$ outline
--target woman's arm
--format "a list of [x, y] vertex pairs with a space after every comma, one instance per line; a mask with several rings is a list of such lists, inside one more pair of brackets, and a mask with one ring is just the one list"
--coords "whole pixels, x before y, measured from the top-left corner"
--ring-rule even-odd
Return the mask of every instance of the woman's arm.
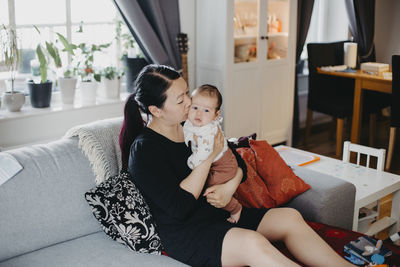
[[204, 197], [205, 195], [208, 203], [217, 208], [222, 208], [226, 206], [232, 198], [233, 194], [237, 191], [236, 190], [242, 179], [243, 173], [241, 168], [238, 168], [236, 175], [233, 178], [226, 182], [222, 184], [214, 185], [210, 187], [207, 188], [204, 193]]
[[213, 161], [218, 155], [222, 150], [224, 146], [224, 138], [220, 129], [215, 136], [214, 140], [213, 151], [203, 162], [193, 169], [190, 175], [183, 180], [180, 184], [181, 188], [191, 193], [197, 199], [198, 199], [203, 189], [205, 183], [207, 179], [210, 168]]

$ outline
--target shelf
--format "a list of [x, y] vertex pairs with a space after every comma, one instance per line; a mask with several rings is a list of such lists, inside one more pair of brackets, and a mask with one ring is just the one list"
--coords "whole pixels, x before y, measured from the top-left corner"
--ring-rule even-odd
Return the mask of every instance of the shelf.
[[120, 99], [104, 99], [98, 98], [95, 104], [89, 105], [82, 105], [80, 99], [80, 91], [76, 90], [75, 105], [62, 105], [59, 92], [52, 94], [52, 102], [50, 108], [32, 108], [29, 103], [25, 104], [20, 112], [8, 112], [2, 106], [0, 110], [0, 151], [31, 144], [45, 142], [57, 139], [63, 136], [67, 130], [74, 126], [90, 122], [101, 119], [123, 116], [123, 110], [126, 97], [130, 94], [122, 93]]
[[236, 35], [235, 34], [234, 39], [254, 39], [258, 37], [257, 35]]
[[282, 36], [284, 37], [288, 37], [289, 33], [288, 35], [288, 32], [280, 32], [276, 33], [268, 33], [268, 37], [278, 37]]

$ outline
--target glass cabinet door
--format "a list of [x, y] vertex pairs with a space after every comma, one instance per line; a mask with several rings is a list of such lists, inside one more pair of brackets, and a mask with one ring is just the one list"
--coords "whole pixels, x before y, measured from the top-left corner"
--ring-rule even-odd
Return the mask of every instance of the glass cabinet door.
[[267, 60], [273, 60], [282, 59], [287, 57], [288, 42], [289, 24], [290, 0], [267, 0], [268, 9], [263, 12], [267, 12], [267, 14], [260, 14], [267, 17], [267, 34], [268, 38], [267, 47]]
[[259, 16], [259, 0], [234, 0], [234, 21], [233, 19], [234, 26], [234, 63], [257, 61], [257, 45], [259, 25], [258, 26]]

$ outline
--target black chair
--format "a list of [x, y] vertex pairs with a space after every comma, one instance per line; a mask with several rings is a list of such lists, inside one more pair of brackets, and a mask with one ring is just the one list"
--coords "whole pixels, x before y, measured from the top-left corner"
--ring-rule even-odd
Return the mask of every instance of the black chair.
[[317, 73], [317, 68], [323, 66], [338, 65], [342, 65], [344, 56], [343, 45], [345, 41], [340, 42], [324, 43], [309, 43], [307, 46], [308, 53], [309, 83], [309, 88], [307, 106], [307, 110], [305, 143], [310, 134], [313, 112], [320, 112], [331, 116], [337, 119], [336, 144], [336, 157], [341, 157], [342, 151], [343, 133], [344, 117], [351, 117], [353, 110], [354, 87], [355, 83], [353, 79], [325, 75]]
[[395, 141], [396, 131], [400, 126], [400, 55], [392, 55], [392, 85], [391, 110], [390, 131], [390, 135], [389, 142], [387, 159], [386, 164], [386, 170], [390, 169], [393, 153]]
[[[344, 44], [346, 41], [323, 43], [311, 43], [307, 44], [308, 54], [309, 80], [309, 90], [308, 95], [305, 143], [310, 133], [313, 111], [320, 112], [331, 116], [337, 119], [336, 142], [336, 155], [339, 159], [342, 154], [344, 118], [352, 116], [353, 110], [354, 88], [355, 83], [354, 79], [327, 75], [317, 74], [317, 68], [323, 66], [344, 65]], [[390, 95], [378, 92], [368, 91], [363, 91], [363, 114], [370, 116], [370, 124], [369, 145], [373, 147], [374, 136], [376, 121], [376, 114], [386, 107], [390, 105]]]

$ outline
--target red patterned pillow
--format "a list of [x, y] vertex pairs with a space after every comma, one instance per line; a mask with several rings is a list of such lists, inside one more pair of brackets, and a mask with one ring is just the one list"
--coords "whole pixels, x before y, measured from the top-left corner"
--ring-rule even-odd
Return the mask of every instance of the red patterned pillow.
[[296, 196], [311, 188], [310, 185], [306, 184], [303, 180], [294, 174], [290, 167], [286, 164], [273, 147], [264, 140], [250, 140], [250, 146], [255, 154], [256, 168], [258, 173], [265, 182], [270, 193], [278, 206], [287, 202]]
[[235, 198], [245, 207], [258, 208], [271, 208], [276, 207], [276, 203], [272, 198], [268, 189], [261, 177], [257, 174], [256, 169], [256, 163], [254, 153], [250, 148], [239, 148], [235, 151], [237, 151], [246, 163], [247, 171], [247, 178], [244, 182], [240, 184], [235, 194]]

